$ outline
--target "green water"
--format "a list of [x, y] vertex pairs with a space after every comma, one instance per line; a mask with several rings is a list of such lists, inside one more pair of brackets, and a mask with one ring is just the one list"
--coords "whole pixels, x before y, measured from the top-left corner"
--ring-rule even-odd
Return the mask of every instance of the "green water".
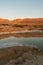
[[21, 38], [9, 37], [11, 38], [1, 39], [0, 40], [0, 48], [3, 48], [15, 46], [34, 46], [40, 48], [42, 51], [43, 49], [43, 37], [37, 37], [25, 38]]

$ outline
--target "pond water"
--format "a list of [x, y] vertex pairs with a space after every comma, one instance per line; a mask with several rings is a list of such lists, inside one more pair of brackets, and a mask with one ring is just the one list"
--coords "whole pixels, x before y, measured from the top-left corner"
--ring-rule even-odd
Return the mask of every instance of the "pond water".
[[34, 37], [26, 38], [22, 38], [10, 37], [11, 38], [0, 39], [0, 48], [3, 48], [15, 46], [34, 46], [40, 48], [42, 51], [43, 49], [43, 37]]

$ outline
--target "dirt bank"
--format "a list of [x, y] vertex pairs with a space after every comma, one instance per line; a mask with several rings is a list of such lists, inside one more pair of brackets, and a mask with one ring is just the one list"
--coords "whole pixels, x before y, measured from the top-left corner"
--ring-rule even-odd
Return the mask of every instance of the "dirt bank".
[[43, 65], [43, 53], [40, 49], [32, 47], [22, 47], [16, 46], [18, 47], [9, 47], [11, 48], [0, 49], [0, 65]]

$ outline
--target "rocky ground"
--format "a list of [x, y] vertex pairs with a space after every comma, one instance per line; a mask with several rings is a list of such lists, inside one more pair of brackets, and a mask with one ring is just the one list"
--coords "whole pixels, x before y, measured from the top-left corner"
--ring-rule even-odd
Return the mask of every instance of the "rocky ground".
[[6, 48], [2, 49], [0, 49], [0, 65], [43, 65], [43, 53], [40, 49], [32, 47], [22, 47], [16, 46], [18, 47], [12, 47], [4, 49]]

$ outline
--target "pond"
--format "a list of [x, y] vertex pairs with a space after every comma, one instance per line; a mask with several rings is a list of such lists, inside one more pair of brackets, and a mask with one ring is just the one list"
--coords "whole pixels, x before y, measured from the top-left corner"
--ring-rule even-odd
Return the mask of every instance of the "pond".
[[24, 38], [20, 38], [12, 37], [8, 37], [10, 38], [0, 39], [0, 48], [3, 48], [15, 46], [34, 46], [40, 48], [42, 51], [43, 49], [43, 37], [36, 37]]

